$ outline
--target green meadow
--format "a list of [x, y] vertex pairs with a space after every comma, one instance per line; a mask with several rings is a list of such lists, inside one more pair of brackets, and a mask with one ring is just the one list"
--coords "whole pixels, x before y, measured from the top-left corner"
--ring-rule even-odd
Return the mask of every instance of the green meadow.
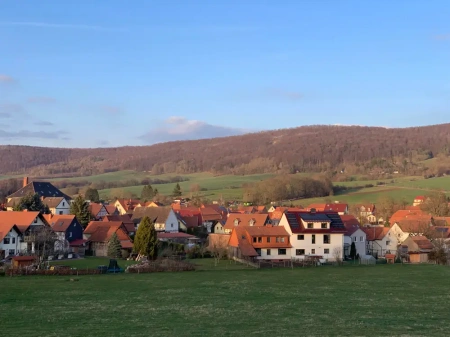
[[450, 267], [431, 265], [397, 265], [388, 265], [304, 268], [292, 269], [279, 269], [203, 270], [174, 273], [97, 275], [77, 277], [74, 282], [65, 276], [1, 277], [0, 316], [2, 336], [72, 336], [270, 336], [447, 336], [450, 326], [448, 317], [450, 294], [448, 283], [450, 276]]

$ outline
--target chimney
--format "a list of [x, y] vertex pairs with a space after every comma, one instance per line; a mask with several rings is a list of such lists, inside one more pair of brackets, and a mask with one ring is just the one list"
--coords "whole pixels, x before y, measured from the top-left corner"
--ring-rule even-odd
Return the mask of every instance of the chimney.
[[23, 178], [23, 187], [24, 187], [29, 184], [28, 183], [29, 180], [27, 176]]

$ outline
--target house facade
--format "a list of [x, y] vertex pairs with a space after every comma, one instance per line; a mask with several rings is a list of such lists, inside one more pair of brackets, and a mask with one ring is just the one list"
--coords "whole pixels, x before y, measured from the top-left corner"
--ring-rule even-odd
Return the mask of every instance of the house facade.
[[9, 256], [13, 256], [20, 252], [20, 248], [21, 232], [17, 226], [13, 224], [0, 224], [0, 260], [4, 258]]
[[400, 245], [409, 235], [406, 233], [404, 233], [398, 225], [394, 224], [394, 225], [390, 227], [374, 226], [370, 226], [362, 228], [366, 235], [367, 250], [368, 254], [372, 255], [376, 257], [382, 257], [388, 254], [396, 254], [398, 250]]
[[43, 198], [43, 203], [47, 205], [49, 208], [50, 212], [54, 215], [66, 215], [70, 214], [70, 202], [63, 197], [49, 197], [47, 198]]
[[138, 207], [133, 211], [132, 219], [137, 229], [143, 217], [148, 216], [154, 224], [156, 231], [171, 232], [179, 232], [179, 222], [177, 217], [174, 211], [169, 207]]
[[354, 216], [350, 215], [342, 215], [341, 218], [344, 225], [346, 229], [346, 232], [344, 236], [344, 256], [350, 256], [350, 252], [352, 243], [356, 244], [355, 245], [356, 253], [360, 256], [366, 255], [366, 233], [362, 230], [359, 222]]
[[83, 240], [83, 229], [81, 225], [78, 221], [75, 215], [55, 215], [51, 217], [47, 217], [49, 223], [56, 235], [57, 240], [55, 242], [55, 251], [64, 252], [71, 252], [82, 253], [79, 248], [83, 247], [83, 242], [79, 242]]
[[250, 214], [230, 213], [227, 218], [225, 224], [222, 228], [225, 234], [230, 234], [235, 227], [240, 226], [251, 226], [249, 227], [258, 226], [266, 226], [269, 222], [269, 218], [268, 214]]
[[282, 217], [278, 226], [284, 227], [290, 236], [290, 244], [292, 245], [291, 256], [294, 259], [303, 259], [307, 256], [313, 256], [332, 261], [338, 258], [343, 258], [344, 236], [346, 230], [338, 213], [334, 212], [318, 212], [313, 209], [309, 211], [286, 212]]

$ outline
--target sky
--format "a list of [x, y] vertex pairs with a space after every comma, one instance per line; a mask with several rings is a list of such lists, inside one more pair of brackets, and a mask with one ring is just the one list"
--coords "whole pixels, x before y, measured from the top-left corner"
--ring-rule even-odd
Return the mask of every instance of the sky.
[[450, 122], [450, 0], [365, 0], [213, 0], [135, 0], [131, 1], [113, 0], [27, 0], [20, 1], [0, 0], [0, 144], [70, 147], [102, 147], [152, 144], [166, 141], [218, 137], [257, 131], [320, 124], [359, 125], [393, 127], [406, 127]]

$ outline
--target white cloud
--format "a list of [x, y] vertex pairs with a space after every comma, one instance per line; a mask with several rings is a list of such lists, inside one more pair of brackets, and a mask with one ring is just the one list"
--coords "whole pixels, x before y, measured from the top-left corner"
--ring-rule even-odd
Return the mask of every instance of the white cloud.
[[190, 140], [223, 137], [238, 135], [250, 132], [250, 130], [222, 126], [210, 124], [202, 121], [194, 120], [189, 120], [183, 117], [175, 116], [171, 116], [160, 125], [152, 129], [145, 134], [139, 137], [141, 139], [150, 144], [164, 142], [180, 140]]

